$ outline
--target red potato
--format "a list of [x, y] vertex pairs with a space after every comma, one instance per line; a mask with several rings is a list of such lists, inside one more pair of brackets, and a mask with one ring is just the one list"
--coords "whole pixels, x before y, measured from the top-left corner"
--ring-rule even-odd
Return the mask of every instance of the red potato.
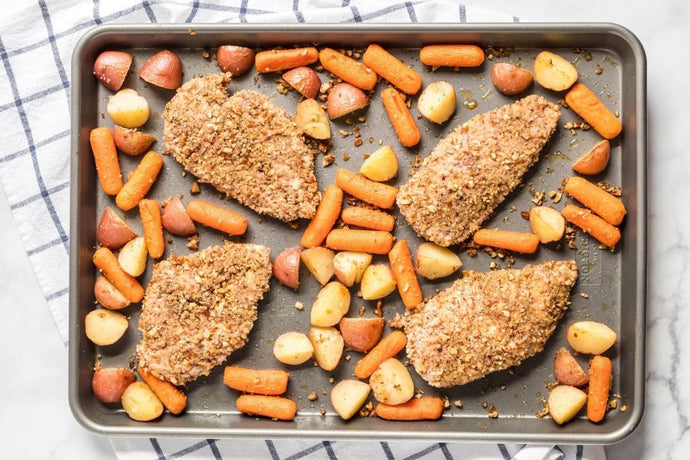
[[139, 77], [145, 81], [159, 87], [166, 89], [176, 89], [180, 87], [182, 82], [182, 65], [178, 56], [169, 50], [164, 50], [157, 53], [147, 60], [139, 72]]
[[124, 409], [128, 416], [134, 420], [141, 421], [150, 421], [162, 416], [164, 409], [164, 405], [147, 384], [140, 381], [136, 381], [128, 386], [122, 396], [121, 401]]
[[106, 107], [106, 111], [115, 124], [128, 128], [138, 128], [146, 123], [150, 114], [150, 109], [147, 100], [133, 89], [127, 88], [119, 90], [116, 94], [110, 96]]
[[169, 199], [162, 211], [161, 216], [161, 223], [164, 229], [173, 234], [179, 236], [190, 236], [196, 234], [197, 230], [193, 221], [188, 214], [180, 198], [176, 196]]
[[568, 385], [576, 387], [581, 387], [585, 385], [589, 382], [589, 377], [584, 370], [567, 349], [562, 347], [557, 353], [554, 362], [554, 375], [557, 381], [563, 385]]
[[225, 72], [230, 72], [233, 77], [238, 77], [246, 73], [254, 64], [255, 52], [251, 49], [246, 47], [231, 45], [223, 45], [218, 48], [216, 55], [218, 66]]
[[110, 207], [105, 207], [97, 228], [97, 240], [100, 245], [112, 249], [118, 249], [137, 236], [136, 234], [122, 218]]
[[503, 94], [508, 95], [516, 95], [526, 90], [533, 83], [533, 75], [529, 70], [506, 63], [496, 63], [493, 67], [491, 73], [491, 80], [496, 89]]
[[102, 346], [107, 346], [116, 343], [124, 334], [128, 327], [128, 322], [127, 317], [120, 313], [115, 311], [104, 309], [91, 310], [85, 317], [84, 322], [84, 331], [87, 338], [97, 345]]
[[373, 348], [380, 340], [385, 324], [385, 318], [352, 318], [344, 317], [339, 321], [339, 326], [346, 348], [360, 352], [367, 352]]
[[330, 119], [335, 119], [351, 113], [355, 111], [363, 108], [369, 105], [369, 97], [360, 89], [348, 83], [340, 83], [332, 88], [328, 94], [327, 103], [327, 111]]
[[309, 248], [302, 251], [300, 256], [303, 263], [316, 280], [323, 286], [329, 281], [334, 274], [334, 253], [330, 250], [320, 246]]
[[109, 281], [104, 276], [100, 276], [96, 281], [94, 285], [94, 295], [97, 302], [105, 308], [112, 310], [119, 310], [125, 308], [131, 304], [130, 300]]
[[103, 86], [112, 91], [116, 91], [120, 90], [129, 71], [133, 58], [131, 54], [119, 51], [103, 51], [95, 60], [93, 69], [93, 73]]
[[306, 98], [311, 99], [315, 98], [318, 95], [321, 84], [318, 74], [312, 69], [308, 67], [297, 67], [299, 68], [292, 69], [282, 75], [282, 78], [299, 93]]
[[96, 398], [103, 403], [119, 403], [126, 388], [136, 380], [135, 374], [130, 370], [126, 368], [101, 368], [96, 370], [92, 378], [92, 390]]
[[144, 236], [140, 236], [133, 239], [123, 246], [118, 255], [118, 261], [121, 267], [126, 273], [135, 278], [143, 274], [146, 268], [146, 264], [148, 255], [148, 250], [146, 240]]
[[150, 134], [139, 131], [135, 129], [125, 128], [118, 125], [113, 126], [113, 139], [118, 150], [123, 153], [129, 155], [138, 155], [147, 151], [156, 140], [156, 138]]
[[278, 281], [287, 286], [296, 290], [299, 286], [299, 277], [300, 257], [302, 251], [300, 247], [293, 247], [285, 250], [278, 255], [274, 261], [272, 266], [273, 274]]

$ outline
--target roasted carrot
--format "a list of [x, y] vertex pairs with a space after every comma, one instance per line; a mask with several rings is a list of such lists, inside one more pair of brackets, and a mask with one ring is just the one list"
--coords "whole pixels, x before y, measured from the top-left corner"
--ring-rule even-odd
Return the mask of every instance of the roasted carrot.
[[390, 250], [393, 244], [393, 236], [387, 232], [372, 230], [342, 229], [333, 229], [328, 235], [326, 239], [326, 246], [331, 249], [338, 250], [364, 252], [372, 254], [387, 254]]
[[341, 53], [330, 48], [323, 48], [319, 54], [319, 59], [323, 67], [330, 72], [345, 81], [355, 86], [367, 91], [372, 90], [375, 86], [377, 82], [377, 77], [376, 73], [361, 63]]
[[365, 65], [405, 93], [412, 95], [416, 94], [422, 87], [422, 79], [416, 72], [380, 46], [376, 44], [370, 44], [362, 58]]
[[122, 176], [112, 132], [107, 127], [101, 127], [91, 130], [90, 135], [90, 142], [100, 183], [104, 191], [108, 195], [117, 195], [123, 186]]
[[307, 66], [315, 62], [319, 59], [319, 51], [314, 47], [306, 47], [302, 48], [286, 49], [278, 50], [276, 49], [260, 52], [255, 55], [255, 63], [257, 72], [262, 73], [274, 72], [298, 67]]
[[402, 331], [396, 330], [380, 340], [378, 344], [356, 364], [354, 371], [355, 376], [361, 379], [365, 379], [371, 376], [383, 361], [393, 357], [407, 345], [407, 339], [405, 335]]
[[419, 143], [421, 139], [421, 133], [416, 123], [402, 97], [398, 91], [389, 87], [382, 91], [381, 96], [384, 106], [398, 138], [403, 146], [407, 147], [411, 147]]
[[137, 280], [123, 270], [120, 265], [116, 257], [110, 249], [102, 247], [95, 251], [93, 258], [93, 263], [114, 286], [132, 302], [140, 302], [143, 298], [144, 294], [144, 290]]
[[187, 205], [187, 212], [191, 219], [202, 224], [227, 233], [231, 235], [241, 235], [245, 233], [248, 226], [248, 221], [244, 216], [232, 211], [201, 200], [194, 200]]
[[536, 252], [539, 244], [539, 239], [535, 234], [529, 233], [518, 232], [493, 229], [480, 229], [475, 232], [473, 236], [473, 240], [476, 244], [509, 250], [521, 253], [530, 254]]
[[566, 104], [596, 130], [601, 136], [609, 140], [615, 138], [622, 130], [622, 123], [587, 86], [581, 83], [576, 83], [565, 96]]
[[252, 415], [259, 415], [275, 419], [288, 421], [293, 420], [296, 414], [297, 408], [296, 404], [290, 399], [278, 396], [252, 395], [241, 395], [236, 402], [236, 406], [239, 411]]
[[318, 246], [324, 241], [335, 223], [340, 213], [343, 197], [343, 192], [337, 185], [329, 185], [326, 189], [315, 214], [305, 231], [300, 241], [303, 246], [307, 248]]
[[476, 67], [481, 65], [484, 61], [485, 56], [483, 50], [476, 45], [454, 44], [446, 45], [440, 44], [438, 45], [431, 45], [425, 46], [420, 49], [420, 60], [426, 65], [436, 67], [444, 66], [449, 67]]
[[357, 226], [374, 230], [384, 231], [388, 232], [392, 231], [395, 225], [395, 217], [388, 213], [363, 207], [353, 206], [342, 209], [341, 218], [344, 224]]
[[235, 366], [226, 366], [224, 372], [224, 383], [229, 387], [236, 390], [248, 393], [277, 396], [283, 394], [287, 389], [289, 374], [283, 370], [274, 369], [258, 370]]
[[165, 241], [163, 235], [160, 206], [156, 200], [148, 199], [142, 199], [139, 203], [139, 210], [146, 243], [149, 255], [155, 259], [162, 257], [165, 249]]
[[595, 356], [590, 360], [589, 379], [589, 386], [587, 402], [587, 415], [590, 421], [597, 423], [604, 419], [608, 402], [608, 397], [610, 389], [612, 376], [612, 364], [609, 358], [602, 356]]
[[612, 225], [616, 226], [621, 223], [626, 213], [625, 207], [620, 200], [596, 185], [580, 177], [570, 177], [565, 185], [565, 191], [571, 196], [583, 204]]
[[115, 199], [117, 206], [126, 211], [132, 209], [138, 205], [139, 201], [143, 199], [150, 189], [155, 181], [163, 165], [163, 157], [156, 153], [150, 150], [143, 158], [128, 180], [121, 189]]
[[339, 169], [336, 174], [336, 183], [342, 190], [356, 198], [380, 208], [390, 209], [394, 206], [397, 195], [397, 189], [389, 185], [372, 181], [361, 175], [345, 169]]
[[410, 253], [408, 245], [406, 240], [399, 239], [392, 248], [388, 254], [390, 264], [398, 290], [404, 305], [410, 310], [422, 302], [423, 298]]
[[410, 421], [419, 420], [435, 420], [441, 417], [443, 410], [443, 399], [436, 397], [423, 397], [419, 398], [414, 398], [405, 403], [397, 405], [390, 405], [382, 403], [377, 404], [375, 411], [376, 415], [383, 419], [392, 420]]
[[621, 236], [619, 229], [604, 220], [593, 213], [589, 209], [585, 209], [572, 205], [568, 205], [560, 212], [566, 220], [576, 225], [606, 246], [613, 247], [620, 240]]
[[185, 408], [187, 404], [187, 398], [185, 394], [174, 385], [147, 372], [138, 367], [137, 371], [143, 380], [160, 400], [170, 413], [175, 414], [181, 413]]

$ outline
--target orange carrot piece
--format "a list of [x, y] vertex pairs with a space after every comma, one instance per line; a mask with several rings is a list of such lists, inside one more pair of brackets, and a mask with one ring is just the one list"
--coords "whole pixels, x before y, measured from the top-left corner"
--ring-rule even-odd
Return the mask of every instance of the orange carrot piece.
[[202, 224], [227, 233], [231, 235], [241, 235], [245, 233], [248, 226], [248, 220], [243, 216], [230, 210], [199, 200], [194, 200], [187, 205], [187, 212], [191, 219]]
[[149, 255], [155, 259], [162, 257], [165, 249], [165, 241], [163, 235], [160, 206], [156, 200], [148, 199], [142, 199], [139, 203], [139, 210], [146, 243]]
[[449, 67], [476, 67], [481, 65], [485, 60], [484, 52], [481, 48], [475, 45], [459, 44], [446, 45], [440, 44], [438, 45], [431, 45], [425, 46], [420, 49], [420, 60], [426, 65], [436, 67], [444, 66]]
[[333, 229], [328, 235], [326, 239], [326, 246], [331, 249], [338, 250], [364, 252], [372, 254], [387, 254], [390, 250], [393, 244], [393, 236], [387, 232], [372, 230], [342, 229]]
[[357, 226], [375, 230], [384, 231], [388, 232], [392, 231], [395, 225], [395, 217], [388, 213], [381, 211], [362, 207], [352, 206], [342, 210], [341, 219], [345, 224]]
[[621, 236], [619, 229], [604, 220], [593, 213], [589, 209], [585, 209], [572, 205], [568, 205], [560, 212], [566, 220], [578, 226], [584, 231], [606, 246], [613, 247], [620, 240]]
[[389, 87], [382, 91], [381, 96], [384, 106], [398, 138], [403, 146], [407, 147], [411, 147], [418, 144], [421, 139], [421, 133], [414, 119], [402, 97], [395, 89]]
[[93, 259], [93, 263], [114, 286], [132, 302], [140, 302], [144, 296], [144, 290], [137, 280], [123, 270], [120, 265], [117, 258], [109, 248], [101, 247], [94, 252]]
[[388, 254], [390, 264], [398, 290], [404, 305], [409, 309], [414, 308], [422, 302], [423, 298], [414, 267], [407, 242], [406, 240], [400, 239], [395, 244]]
[[117, 205], [123, 210], [127, 211], [136, 207], [152, 187], [163, 165], [163, 157], [156, 153], [150, 150], [143, 158], [128, 180], [121, 189], [117, 195], [115, 200]]
[[625, 207], [620, 200], [596, 185], [580, 177], [570, 177], [565, 185], [565, 191], [571, 196], [582, 203], [609, 223], [615, 226], [619, 225], [622, 221], [626, 213]]
[[565, 96], [566, 104], [596, 130], [601, 136], [609, 140], [615, 138], [622, 130], [622, 123], [587, 86], [581, 83], [576, 83]]
[[184, 410], [187, 404], [187, 398], [185, 394], [174, 385], [147, 372], [140, 368], [136, 369], [142, 379], [150, 388], [168, 410], [171, 414], [179, 414]]
[[475, 232], [473, 236], [473, 240], [476, 244], [509, 250], [521, 253], [530, 254], [536, 252], [539, 245], [539, 239], [535, 234], [520, 232], [508, 231], [493, 229], [480, 229]]
[[356, 364], [354, 371], [355, 376], [361, 379], [365, 379], [371, 376], [383, 361], [393, 357], [407, 345], [407, 339], [403, 331], [395, 330], [379, 341], [377, 345]]
[[423, 397], [419, 398], [414, 398], [405, 403], [397, 405], [390, 405], [382, 403], [377, 404], [375, 411], [376, 415], [383, 419], [390, 420], [410, 421], [419, 420], [435, 420], [441, 417], [443, 410], [443, 399], [436, 397]]
[[104, 191], [108, 195], [117, 195], [123, 186], [122, 176], [116, 149], [112, 133], [109, 128], [103, 127], [92, 129], [90, 135], [90, 142], [100, 183]]
[[236, 406], [239, 411], [252, 415], [259, 415], [275, 419], [288, 421], [293, 420], [296, 414], [297, 408], [296, 404], [290, 399], [278, 396], [252, 395], [241, 395], [236, 402]]
[[330, 72], [345, 81], [366, 91], [372, 90], [375, 86], [377, 82], [377, 74], [363, 64], [341, 53], [330, 48], [323, 48], [319, 54], [319, 59], [323, 67]]
[[377, 44], [370, 44], [362, 58], [365, 65], [405, 93], [412, 95], [416, 94], [422, 87], [422, 80], [419, 74]]
[[342, 206], [343, 192], [337, 185], [329, 185], [326, 189], [314, 217], [309, 224], [304, 233], [300, 241], [301, 245], [307, 248], [318, 246], [324, 241], [338, 218]]
[[255, 55], [255, 63], [257, 72], [262, 73], [274, 72], [298, 67], [307, 66], [316, 62], [319, 58], [319, 51], [314, 47], [306, 47], [302, 48], [286, 49], [279, 50], [275, 49], [260, 52]]
[[356, 198], [380, 208], [390, 209], [394, 206], [398, 191], [395, 187], [385, 184], [372, 181], [361, 175], [345, 169], [339, 169], [336, 174], [336, 183], [342, 190]]
[[224, 370], [224, 384], [233, 389], [248, 393], [277, 396], [286, 392], [289, 378], [289, 374], [283, 370], [273, 369], [258, 370], [234, 366], [226, 366]]
[[612, 364], [609, 358], [602, 356], [595, 356], [590, 360], [589, 379], [590, 377], [587, 404], [587, 415], [590, 421], [597, 423], [604, 419], [608, 402], [608, 397], [610, 389], [612, 376]]

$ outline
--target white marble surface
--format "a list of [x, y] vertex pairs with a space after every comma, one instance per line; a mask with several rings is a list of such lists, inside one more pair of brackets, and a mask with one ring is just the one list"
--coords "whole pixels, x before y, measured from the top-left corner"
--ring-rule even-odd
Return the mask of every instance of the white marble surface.
[[[648, 61], [649, 143], [649, 273], [647, 397], [645, 415], [639, 428], [628, 439], [606, 448], [609, 459], [650, 458], [686, 458], [690, 449], [690, 387], [684, 384], [690, 380], [690, 373], [682, 350], [690, 348], [690, 334], [683, 333], [690, 320], [689, 246], [690, 236], [690, 214], [686, 202], [690, 194], [690, 158], [687, 154], [687, 122], [690, 118], [690, 102], [687, 89], [690, 66], [684, 49], [690, 41], [690, 4], [683, 0], [659, 0], [652, 2], [570, 0], [555, 2], [548, 0], [517, 2], [510, 0], [464, 0], [465, 4], [501, 11], [520, 17], [522, 21], [596, 21], [615, 22], [626, 26], [638, 36], [646, 49]], [[87, 432], [74, 421], [67, 404], [67, 356], [48, 311], [14, 225], [5, 193], [0, 186], [0, 304], [3, 310], [0, 325], [0, 348], [3, 352], [0, 362], [4, 371], [0, 386], [3, 401], [0, 413], [0, 438], [7, 458], [112, 458], [114, 454], [107, 439]]]

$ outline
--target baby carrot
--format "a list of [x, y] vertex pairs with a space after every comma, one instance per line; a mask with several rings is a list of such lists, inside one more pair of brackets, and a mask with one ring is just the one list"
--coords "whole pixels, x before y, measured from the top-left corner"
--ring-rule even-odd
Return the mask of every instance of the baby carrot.
[[336, 174], [336, 184], [345, 192], [363, 201], [378, 207], [386, 209], [390, 209], [394, 206], [397, 195], [397, 189], [389, 185], [376, 182], [370, 180], [361, 175], [345, 169], [339, 169]]
[[530, 254], [536, 252], [539, 244], [539, 239], [535, 234], [529, 233], [518, 232], [493, 229], [480, 229], [475, 232], [473, 236], [473, 240], [476, 244], [509, 250], [521, 253]]
[[202, 224], [218, 230], [223, 231], [231, 235], [241, 235], [245, 233], [248, 225], [247, 219], [243, 216], [230, 210], [199, 200], [194, 200], [187, 205], [187, 212], [191, 219]]
[[174, 385], [155, 376], [147, 372], [140, 368], [136, 370], [142, 378], [142, 379], [150, 388], [168, 410], [171, 414], [179, 414], [184, 410], [187, 404], [187, 396]]
[[315, 62], [319, 59], [319, 51], [314, 47], [305, 47], [303, 48], [286, 49], [278, 50], [276, 49], [260, 52], [255, 55], [255, 65], [259, 73], [267, 73], [299, 67], [306, 66]]
[[421, 139], [421, 134], [417, 125], [402, 97], [395, 89], [389, 87], [382, 91], [381, 96], [384, 106], [398, 138], [403, 146], [407, 147], [411, 147], [419, 143]]
[[232, 389], [248, 393], [277, 396], [283, 394], [287, 389], [289, 374], [284, 371], [275, 369], [259, 370], [252, 369], [235, 366], [226, 366], [224, 372], [224, 383]]
[[150, 189], [155, 181], [163, 165], [163, 157], [156, 153], [150, 150], [143, 158], [131, 176], [118, 193], [115, 200], [118, 207], [126, 211], [132, 209], [138, 205], [139, 201], [143, 199]]
[[576, 83], [565, 96], [565, 100], [569, 107], [585, 120], [589, 124], [603, 137], [610, 140], [616, 137], [622, 130], [622, 123], [602, 102], [587, 86], [581, 83]]
[[139, 210], [146, 243], [149, 255], [155, 259], [162, 257], [165, 249], [165, 242], [163, 234], [160, 207], [156, 200], [148, 199], [142, 199], [139, 203]]
[[356, 364], [354, 371], [355, 376], [361, 379], [365, 379], [370, 377], [383, 361], [393, 357], [407, 345], [407, 338], [403, 332], [397, 330], [392, 332], [387, 336], [380, 340], [378, 344]]
[[422, 293], [415, 272], [408, 245], [406, 240], [400, 239], [395, 244], [388, 254], [390, 264], [397, 286], [400, 295], [406, 308], [411, 309], [417, 306], [423, 299]]
[[349, 57], [330, 48], [323, 48], [319, 54], [319, 59], [323, 67], [330, 72], [345, 81], [355, 86], [367, 91], [373, 89], [377, 82], [377, 74], [364, 65]]
[[576, 225], [606, 246], [613, 247], [620, 240], [621, 236], [619, 229], [604, 220], [593, 213], [589, 209], [585, 209], [572, 205], [568, 205], [560, 212], [566, 220]]
[[595, 213], [614, 226], [619, 225], [622, 221], [626, 213], [625, 207], [621, 201], [609, 193], [592, 183], [581, 177], [570, 177], [565, 185], [565, 191], [571, 196], [582, 203]]
[[383, 419], [392, 420], [402, 420], [406, 421], [417, 420], [435, 420], [441, 417], [443, 410], [443, 399], [436, 397], [423, 397], [419, 398], [414, 398], [405, 403], [397, 405], [391, 405], [380, 403], [375, 408], [376, 415]]
[[372, 254], [387, 254], [390, 250], [393, 244], [393, 237], [390, 233], [381, 231], [369, 230], [341, 229], [333, 229], [328, 235], [326, 239], [326, 246], [331, 249], [338, 250], [364, 252]]
[[484, 61], [484, 51], [479, 47], [474, 45], [458, 44], [453, 45], [431, 45], [425, 46], [420, 49], [420, 60], [426, 65], [436, 67], [444, 66], [451, 67], [476, 67], [481, 65]]
[[121, 171], [112, 132], [107, 127], [101, 127], [91, 130], [90, 135], [90, 142], [100, 183], [104, 191], [108, 195], [116, 195], [123, 186]]
[[405, 93], [412, 95], [416, 94], [422, 87], [422, 79], [416, 72], [380, 46], [376, 44], [370, 44], [362, 58], [365, 65]]
[[291, 400], [287, 398], [276, 396], [254, 395], [241, 395], [236, 402], [236, 406], [239, 411], [252, 415], [259, 415], [269, 417], [275, 419], [288, 421], [293, 420], [296, 414], [297, 408], [296, 404]]
[[137, 280], [123, 270], [120, 265], [116, 257], [109, 248], [101, 247], [94, 252], [93, 259], [93, 263], [114, 286], [132, 302], [140, 302], [144, 296], [144, 290]]
[[309, 224], [302, 237], [300, 243], [307, 248], [318, 246], [324, 241], [337, 219], [341, 209], [343, 197], [343, 192], [337, 185], [329, 185], [326, 189], [314, 217]]
[[341, 218], [344, 224], [357, 226], [375, 230], [384, 231], [389, 232], [393, 230], [395, 223], [395, 217], [385, 212], [362, 207], [353, 206], [342, 209]]
[[609, 358], [602, 356], [595, 356], [590, 360], [589, 379], [590, 377], [587, 404], [587, 415], [590, 421], [597, 423], [604, 418], [606, 411], [611, 383], [612, 373], [612, 364]]

